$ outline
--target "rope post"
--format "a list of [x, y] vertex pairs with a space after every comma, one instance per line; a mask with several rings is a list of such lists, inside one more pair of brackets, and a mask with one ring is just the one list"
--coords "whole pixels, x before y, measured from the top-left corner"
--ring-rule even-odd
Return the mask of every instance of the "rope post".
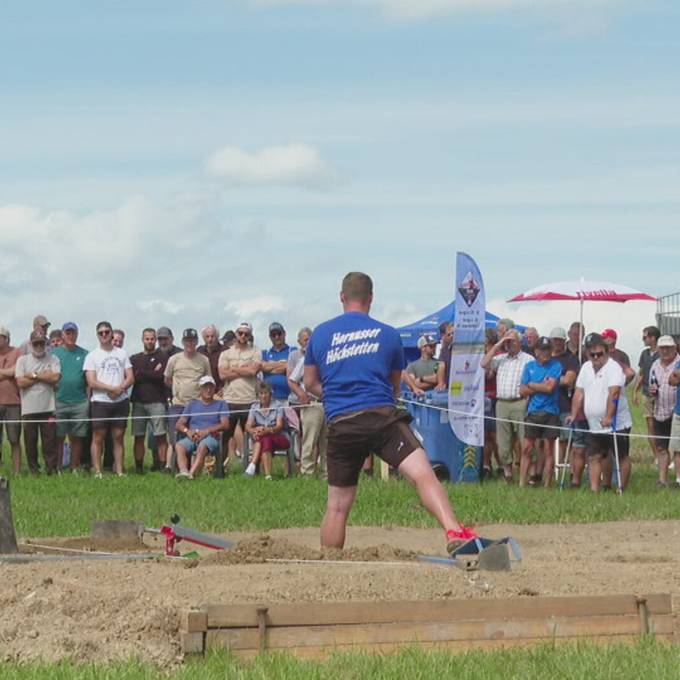
[[0, 554], [14, 554], [18, 553], [18, 549], [12, 515], [10, 497], [9, 480], [0, 476]]

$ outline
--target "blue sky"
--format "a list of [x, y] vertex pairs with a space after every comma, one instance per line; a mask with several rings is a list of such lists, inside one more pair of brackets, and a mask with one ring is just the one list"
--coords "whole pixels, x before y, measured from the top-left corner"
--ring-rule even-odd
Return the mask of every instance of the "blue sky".
[[[675, 262], [680, 245], [680, 77], [679, 5], [668, 1], [562, 0], [349, 0], [204, 0], [200, 2], [8, 2], [0, 11], [0, 230], [5, 246], [0, 253], [2, 320], [22, 339], [35, 313], [46, 313], [56, 324], [74, 317], [92, 343], [91, 325], [106, 316], [135, 336], [144, 325], [170, 324], [175, 330], [214, 321], [223, 329], [246, 317], [254, 322], [263, 342], [265, 324], [276, 317], [292, 331], [336, 313], [339, 279], [350, 269], [368, 270], [376, 281], [376, 314], [396, 324], [411, 321], [446, 303], [452, 295], [455, 251], [472, 253], [485, 275], [490, 309], [538, 326], [540, 332], [573, 319], [574, 305], [506, 306], [504, 300], [541, 282], [585, 277], [612, 280], [659, 295], [680, 290]], [[589, 328], [615, 324], [630, 352], [639, 350], [638, 328], [653, 321], [654, 305], [635, 304], [586, 310]]]

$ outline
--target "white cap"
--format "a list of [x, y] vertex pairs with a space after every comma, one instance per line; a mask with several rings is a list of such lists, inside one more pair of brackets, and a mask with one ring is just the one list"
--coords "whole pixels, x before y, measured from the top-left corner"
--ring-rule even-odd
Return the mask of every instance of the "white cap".
[[657, 343], [657, 347], [676, 347], [676, 343], [672, 336], [668, 335], [664, 335], [659, 338]]
[[554, 327], [548, 337], [552, 339], [556, 339], [567, 340], [567, 334], [565, 330], [561, 327]]
[[208, 375], [204, 376], [202, 376], [199, 380], [199, 387], [208, 384], [216, 385], [215, 381], [212, 376]]

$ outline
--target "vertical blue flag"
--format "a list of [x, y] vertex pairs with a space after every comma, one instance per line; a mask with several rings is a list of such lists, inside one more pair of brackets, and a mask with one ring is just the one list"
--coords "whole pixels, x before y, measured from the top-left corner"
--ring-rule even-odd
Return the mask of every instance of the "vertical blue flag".
[[484, 355], [485, 331], [485, 294], [483, 280], [476, 262], [467, 254], [458, 251], [456, 259], [455, 328], [451, 364], [448, 400], [450, 415], [449, 419], [453, 432], [460, 441], [471, 446], [484, 446], [484, 385], [485, 375], [480, 363]]

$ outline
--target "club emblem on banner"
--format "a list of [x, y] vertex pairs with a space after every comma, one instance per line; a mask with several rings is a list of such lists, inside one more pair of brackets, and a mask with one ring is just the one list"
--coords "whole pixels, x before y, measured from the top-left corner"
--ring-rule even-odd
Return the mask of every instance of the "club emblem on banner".
[[460, 283], [458, 290], [468, 307], [472, 306], [477, 298], [481, 289], [481, 287], [476, 281], [472, 272], [469, 270]]

